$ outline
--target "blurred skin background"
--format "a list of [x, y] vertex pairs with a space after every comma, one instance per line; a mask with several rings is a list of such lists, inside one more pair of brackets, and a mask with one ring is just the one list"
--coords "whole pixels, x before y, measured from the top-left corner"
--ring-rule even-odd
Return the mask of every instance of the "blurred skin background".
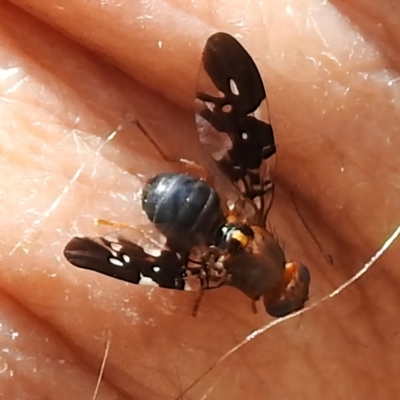
[[[3, 399], [91, 399], [108, 338], [110, 348], [98, 399], [174, 399], [200, 375], [250, 333], [271, 321], [259, 304], [259, 313], [253, 316], [248, 299], [230, 287], [206, 293], [197, 318], [189, 316], [196, 294], [137, 287], [70, 266], [62, 257], [62, 248], [74, 234], [104, 234], [113, 228], [93, 225], [96, 217], [138, 226], [146, 223], [138, 201], [143, 177], [172, 169], [129, 121], [138, 117], [169, 155], [208, 162], [198, 143], [193, 113], [193, 102], [203, 45], [212, 32], [221, 30], [236, 34], [258, 64], [266, 87], [278, 149], [276, 174], [277, 192], [270, 220], [290, 259], [302, 261], [310, 267], [312, 282], [309, 305], [327, 295], [356, 274], [395, 230], [400, 220], [398, 198], [400, 102], [398, 4], [394, 0], [345, 2], [283, 1], [110, 1], [16, 0], [0, 2], [1, 161], [1, 195], [0, 394]], [[396, 241], [365, 275], [337, 296], [300, 316], [277, 325], [232, 355], [185, 395], [186, 399], [395, 399], [399, 391], [398, 284], [399, 245]], [[140, 229], [133, 230], [133, 240], [142, 240]], [[115, 138], [109, 135], [120, 125]]]

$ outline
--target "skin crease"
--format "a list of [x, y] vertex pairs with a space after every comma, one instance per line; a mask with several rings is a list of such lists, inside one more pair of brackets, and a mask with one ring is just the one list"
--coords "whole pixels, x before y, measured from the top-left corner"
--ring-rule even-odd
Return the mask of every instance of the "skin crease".
[[[399, 120], [398, 31], [393, 27], [394, 1], [378, 2], [363, 2], [323, 4], [315, 1], [235, 2], [101, 2], [13, 0], [14, 5], [0, 1], [2, 23], [0, 28], [1, 68], [1, 162], [2, 191], [0, 363], [0, 397], [10, 399], [92, 399], [106, 340], [110, 338], [110, 350], [98, 399], [173, 399], [205, 370], [251, 332], [272, 320], [259, 307], [259, 314], [252, 315], [249, 301], [234, 289], [226, 288], [206, 293], [197, 318], [189, 316], [196, 294], [137, 287], [70, 266], [62, 257], [62, 248], [74, 234], [104, 234], [113, 228], [93, 226], [95, 217], [148, 227], [137, 200], [143, 180], [136, 175], [172, 170], [130, 121], [138, 117], [169, 155], [208, 162], [198, 143], [193, 118], [193, 100], [202, 47], [210, 33], [220, 29], [238, 35], [259, 66], [267, 91], [278, 147], [277, 192], [270, 220], [289, 257], [307, 264], [312, 274], [311, 303], [325, 296], [355, 274], [371, 258], [398, 225]], [[337, 296], [299, 317], [276, 326], [234, 354], [184, 397], [188, 399], [341, 399], [347, 397], [355, 399], [396, 398], [399, 388], [397, 317], [399, 275], [396, 271], [400, 245], [396, 242], [364, 277]], [[320, 242], [321, 252], [303, 224], [291, 200], [292, 192], [302, 219]], [[144, 240], [140, 229], [132, 230], [133, 240]], [[121, 128], [112, 140], [105, 140], [121, 124]]]

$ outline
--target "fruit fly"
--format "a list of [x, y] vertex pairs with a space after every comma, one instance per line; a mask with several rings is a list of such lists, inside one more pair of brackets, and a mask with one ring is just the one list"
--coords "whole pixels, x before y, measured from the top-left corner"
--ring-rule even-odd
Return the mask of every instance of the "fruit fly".
[[[170, 289], [191, 290], [192, 286], [188, 284], [190, 278], [198, 279], [202, 291], [226, 285], [230, 285], [240, 290], [254, 302], [262, 298], [267, 312], [277, 318], [303, 308], [308, 296], [310, 275], [307, 267], [300, 263], [287, 261], [283, 251], [277, 240], [267, 228], [267, 217], [273, 200], [274, 186], [270, 176], [271, 160], [276, 152], [274, 133], [268, 118], [261, 113], [267, 111], [266, 94], [259, 72], [253, 60], [239, 42], [230, 35], [222, 32], [212, 35], [207, 41], [203, 52], [202, 65], [196, 97], [196, 119], [201, 143], [209, 150], [217, 165], [229, 179], [238, 193], [238, 197], [229, 209], [209, 180], [207, 173], [203, 179], [184, 173], [164, 173], [156, 175], [147, 181], [142, 192], [142, 207], [149, 219], [166, 238], [166, 246], [157, 257], [150, 255], [141, 247], [119, 234], [112, 238], [75, 237], [65, 246], [64, 253], [67, 260], [75, 266], [96, 271], [134, 284], [151, 284]], [[186, 162], [187, 166], [194, 167], [193, 163]], [[202, 169], [197, 165], [197, 172]]]

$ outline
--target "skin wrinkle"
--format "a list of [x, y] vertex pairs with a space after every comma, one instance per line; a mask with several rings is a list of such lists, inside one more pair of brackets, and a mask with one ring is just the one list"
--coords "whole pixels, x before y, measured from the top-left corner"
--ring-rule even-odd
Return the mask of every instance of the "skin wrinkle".
[[385, 58], [387, 63], [394, 69], [399, 70], [400, 60], [399, 54], [392, 50], [398, 47], [400, 40], [398, 29], [398, 21], [397, 17], [400, 10], [398, 2], [392, 0], [386, 1], [379, 7], [374, 7], [374, 2], [370, 0], [353, 0], [345, 2], [341, 0], [333, 0], [332, 2], [338, 9], [342, 13], [350, 18], [362, 31], [368, 40], [379, 45], [381, 56]]
[[[131, 204], [132, 194], [140, 190], [140, 182], [125, 172], [146, 174], [170, 170], [144, 138], [128, 122], [98, 156], [95, 151], [129, 114], [140, 119], [168, 153], [203, 162], [193, 122], [192, 105], [201, 49], [212, 27], [238, 34], [260, 67], [269, 97], [271, 116], [278, 142], [277, 193], [270, 219], [290, 258], [305, 262], [312, 272], [312, 299], [316, 300], [331, 292], [362, 267], [398, 223], [396, 185], [387, 184], [384, 177], [399, 170], [396, 154], [398, 121], [392, 99], [396, 97], [396, 88], [387, 89], [382, 79], [396, 80], [396, 74], [378, 74], [390, 66], [380, 52], [391, 44], [373, 40], [374, 30], [356, 32], [327, 4], [281, 2], [259, 3], [223, 2], [122, 2], [118, 4], [74, 1], [62, 2], [17, 0], [13, 1], [89, 48], [98, 50], [131, 75], [133, 80], [16, 8], [1, 1], [2, 15], [6, 15], [0, 35], [4, 56], [0, 58], [0, 67], [7, 72], [9, 58], [23, 71], [21, 85], [1, 79], [14, 111], [12, 119], [3, 103], [2, 131], [9, 131], [2, 162], [4, 214], [14, 217], [3, 225], [1, 287], [26, 308], [81, 349], [94, 371], [85, 382], [68, 379], [60, 368], [52, 376], [55, 385], [50, 388], [45, 365], [34, 374], [35, 381], [22, 398], [36, 398], [45, 386], [49, 398], [92, 398], [105, 345], [104, 332], [113, 332], [104, 378], [129, 398], [174, 399], [182, 390], [176, 378], [176, 365], [184, 388], [252, 331], [265, 325], [268, 320], [260, 307], [255, 317], [243, 295], [227, 288], [207, 293], [195, 321], [189, 314], [196, 294], [151, 290], [135, 287], [71, 267], [65, 261], [59, 262], [63, 246], [74, 233], [109, 233], [110, 227], [93, 227], [93, 217], [140, 224], [146, 222], [137, 203]], [[207, 398], [322, 398], [392, 398], [398, 391], [398, 363], [393, 358], [397, 348], [396, 321], [398, 280], [395, 269], [398, 249], [395, 244], [366, 276], [335, 299], [294, 320], [280, 325], [249, 345], [186, 396], [187, 400], [203, 398], [216, 381], [221, 380]], [[31, 227], [33, 219], [43, 214], [84, 162], [88, 166], [41, 228], [35, 231], [37, 240], [7, 258], [9, 251]], [[294, 192], [300, 211], [324, 248], [335, 259], [332, 266], [327, 265], [296, 214], [289, 193]], [[17, 374], [1, 374], [3, 391], [29, 385]], [[311, 27], [316, 23], [338, 64], [321, 54], [327, 50]], [[101, 385], [98, 399], [122, 398]], [[22, 344], [34, 321], [17, 326]], [[15, 328], [16, 309], [2, 318]], [[306, 29], [304, 15], [312, 8], [313, 23]], [[43, 357], [43, 346], [32, 344], [39, 362]], [[47, 144], [45, 154], [39, 157], [41, 136]], [[14, 365], [16, 373], [24, 368], [23, 358]], [[289, 3], [294, 12], [290, 17], [285, 11]], [[50, 330], [46, 334], [50, 343], [55, 342]], [[246, 364], [236, 361], [245, 354]], [[231, 386], [238, 375], [241, 384]], [[40, 177], [52, 173], [45, 183]]]

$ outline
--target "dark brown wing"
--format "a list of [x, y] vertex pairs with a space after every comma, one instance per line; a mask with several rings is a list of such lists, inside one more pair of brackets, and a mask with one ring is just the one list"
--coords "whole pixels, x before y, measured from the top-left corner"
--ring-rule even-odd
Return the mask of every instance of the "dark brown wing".
[[219, 32], [213, 35], [208, 39], [203, 52], [203, 69], [200, 73], [196, 98], [196, 120], [201, 141], [208, 149], [219, 166], [228, 176], [244, 196], [255, 204], [263, 225], [272, 200], [273, 186], [270, 177], [270, 166], [267, 162], [276, 152], [274, 135], [269, 119], [265, 89], [259, 72], [251, 57], [238, 41], [228, 34]]
[[135, 284], [153, 285], [161, 287], [181, 290], [185, 289], [186, 266], [182, 262], [180, 258], [174, 253], [170, 251], [163, 250], [159, 256], [155, 257], [145, 252], [142, 247], [135, 244], [122, 238], [112, 239], [108, 239], [100, 237], [74, 237], [66, 246], [64, 250], [64, 255], [69, 262], [73, 265], [80, 268], [92, 270], [111, 277]]

